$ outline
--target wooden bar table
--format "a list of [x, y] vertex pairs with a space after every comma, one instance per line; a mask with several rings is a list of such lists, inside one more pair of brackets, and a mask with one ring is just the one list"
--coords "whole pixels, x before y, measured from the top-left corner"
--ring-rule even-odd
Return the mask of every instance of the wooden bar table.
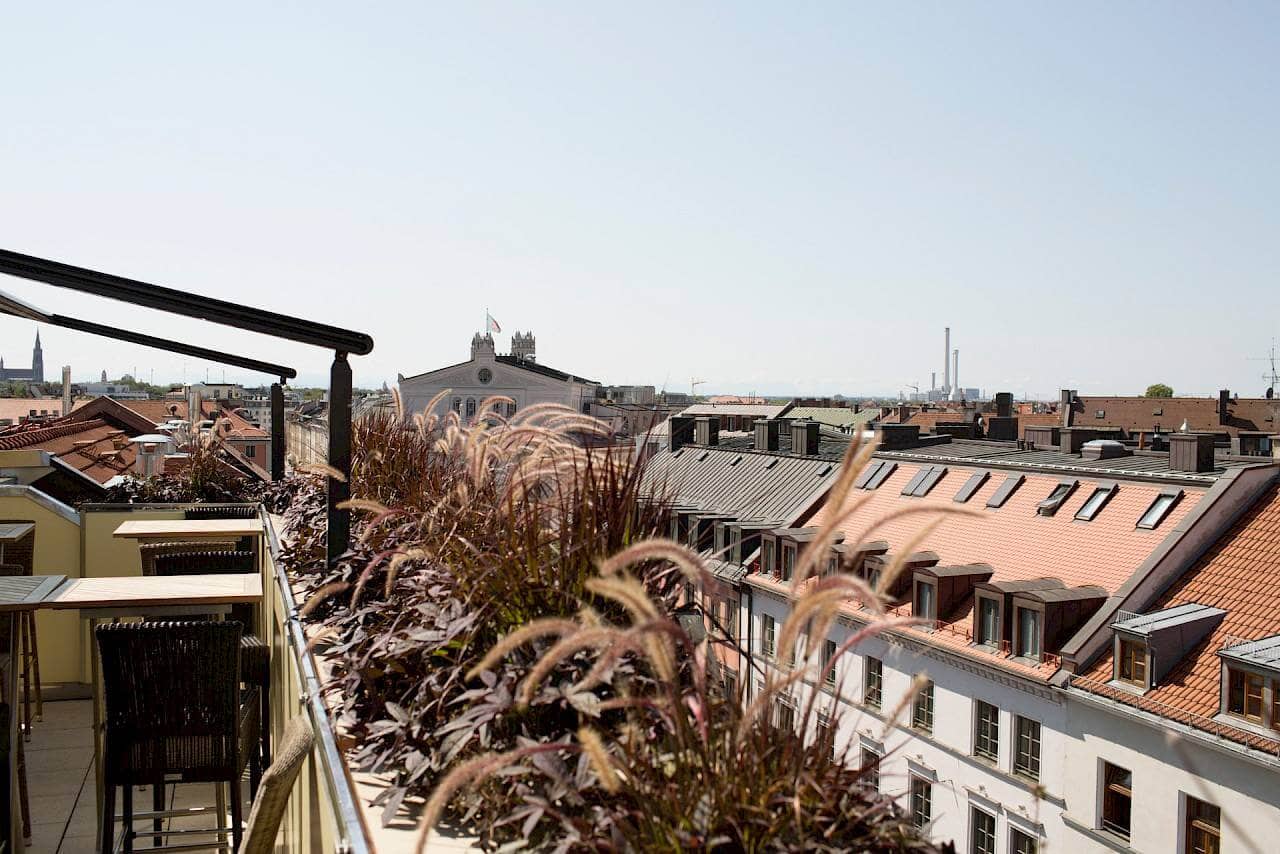
[[[40, 607], [56, 610], [79, 610], [82, 619], [88, 620], [91, 646], [95, 643], [95, 630], [99, 620], [127, 617], [163, 618], [208, 615], [225, 616], [235, 604], [260, 604], [264, 595], [260, 573], [253, 572], [209, 575], [97, 577], [67, 580], [44, 600]], [[102, 690], [99, 657], [95, 646], [91, 658], [94, 704], [95, 773], [97, 790], [97, 812], [100, 822], [103, 804], [103, 777], [101, 764], [103, 731]], [[208, 526], [212, 523], [234, 520], [177, 520], [167, 524]], [[147, 523], [135, 522], [124, 525], [142, 525]], [[242, 523], [255, 520], [237, 520]]]
[[132, 539], [147, 543], [209, 539], [234, 539], [242, 537], [252, 537], [261, 538], [264, 530], [261, 519], [174, 519], [170, 520], [135, 520], [122, 522], [113, 533], [115, 538]]
[[[9, 628], [9, 640], [6, 648], [0, 651], [5, 657], [2, 676], [5, 703], [9, 706], [7, 719], [3, 721], [4, 767], [0, 771], [0, 834], [0, 840], [7, 841], [9, 851], [23, 851], [23, 824], [22, 807], [17, 797], [19, 793], [16, 758], [21, 747], [21, 736], [18, 725], [20, 715], [17, 707], [18, 673], [20, 666], [18, 659], [18, 633], [17, 616], [20, 612], [34, 610], [65, 581], [65, 576], [0, 576], [0, 618]], [[0, 531], [7, 528], [32, 527], [27, 525], [0, 525]], [[27, 534], [19, 531], [18, 539]]]

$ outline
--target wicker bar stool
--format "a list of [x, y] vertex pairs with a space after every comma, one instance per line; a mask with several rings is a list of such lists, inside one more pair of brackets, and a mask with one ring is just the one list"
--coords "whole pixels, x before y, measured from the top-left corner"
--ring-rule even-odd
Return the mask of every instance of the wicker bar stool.
[[[251, 551], [215, 551], [173, 552], [157, 555], [152, 559], [152, 573], [161, 576], [171, 576], [201, 574], [234, 574], [254, 571], [255, 559]], [[261, 721], [270, 722], [270, 651], [267, 645], [253, 633], [254, 605], [233, 605], [231, 617], [245, 627], [241, 642], [241, 675], [245, 683], [259, 689], [261, 704]], [[268, 767], [272, 761], [269, 725], [262, 727], [261, 751], [263, 767]]]
[[[8, 697], [8, 678], [1, 678], [0, 683], [0, 745], [5, 753], [13, 751], [19, 798], [20, 814], [24, 839], [31, 840], [30, 802], [26, 769], [24, 738], [21, 732], [15, 744], [9, 743], [10, 724], [16, 709], [15, 698]], [[13, 640], [11, 636], [14, 631], [20, 631], [23, 614], [19, 613], [10, 620], [0, 614], [0, 652], [7, 654]], [[23, 566], [15, 564], [0, 564], [0, 577], [20, 576], [26, 574]], [[4, 778], [4, 803], [10, 803], [7, 774]], [[4, 827], [0, 839], [8, 839], [8, 828]], [[10, 661], [8, 667], [18, 666], [18, 661]], [[9, 813], [6, 807], [3, 812]]]
[[[34, 720], [39, 721], [43, 719], [43, 703], [35, 612], [23, 611], [17, 617], [17, 626], [19, 633], [19, 655], [23, 690], [22, 711], [22, 728], [24, 740], [29, 741], [31, 736], [32, 714], [32, 690], [34, 686], [35, 706]], [[5, 545], [0, 550], [0, 563], [20, 565], [23, 571], [17, 574], [29, 576], [34, 573], [35, 529], [29, 535], [18, 542]], [[0, 524], [32, 524], [32, 520], [0, 519]]]
[[204, 540], [155, 543], [143, 543], [139, 546], [143, 576], [149, 576], [156, 575], [155, 568], [155, 561], [158, 557], [171, 554], [181, 554], [199, 552], [210, 552], [233, 551], [238, 547], [234, 540], [221, 541]]
[[[241, 692], [239, 670], [241, 625], [236, 621], [219, 622], [152, 622], [100, 625], [95, 631], [101, 663], [105, 712], [103, 763], [104, 797], [100, 833], [103, 852], [114, 851], [115, 791], [122, 794], [123, 850], [131, 853], [134, 839], [133, 786], [151, 785], [162, 813], [164, 786], [169, 783], [210, 783], [230, 789], [232, 851], [238, 851], [243, 835], [239, 782], [245, 767], [249, 767], [251, 795], [256, 797], [261, 772], [256, 744], [260, 725], [256, 688]], [[152, 815], [156, 838], [162, 835], [159, 817]], [[218, 815], [219, 830], [224, 816]]]
[[246, 825], [244, 854], [273, 854], [281, 821], [295, 781], [303, 763], [311, 751], [316, 738], [305, 715], [299, 715], [291, 720], [285, 730], [276, 761], [264, 772], [258, 793], [253, 802]]

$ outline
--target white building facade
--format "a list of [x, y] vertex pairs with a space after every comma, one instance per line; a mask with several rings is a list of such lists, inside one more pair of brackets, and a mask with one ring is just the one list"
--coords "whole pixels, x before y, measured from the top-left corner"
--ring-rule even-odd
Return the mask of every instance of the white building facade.
[[469, 361], [409, 377], [398, 376], [399, 391], [406, 416], [422, 413], [434, 397], [442, 392], [448, 392], [437, 404], [433, 414], [440, 416], [451, 410], [466, 420], [473, 418], [486, 398], [496, 395], [507, 397], [515, 401], [500, 414], [509, 415], [535, 404], [554, 403], [565, 405], [580, 413], [589, 414], [600, 387], [598, 382], [544, 366], [536, 361], [533, 333], [516, 333], [512, 340], [512, 354], [497, 355], [493, 336], [476, 334], [471, 341], [471, 357]]

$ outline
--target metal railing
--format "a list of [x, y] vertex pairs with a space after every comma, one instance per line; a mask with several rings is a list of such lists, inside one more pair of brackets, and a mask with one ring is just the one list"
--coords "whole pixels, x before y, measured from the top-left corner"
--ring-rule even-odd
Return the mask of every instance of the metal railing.
[[1068, 681], [1069, 686], [1148, 713], [1207, 733], [1221, 739], [1280, 758], [1280, 732], [1274, 738], [1199, 714], [1175, 707], [1144, 695], [1136, 694], [1105, 682], [1073, 674]]
[[[313, 755], [318, 761], [319, 776], [334, 812], [332, 817], [336, 837], [332, 849], [339, 854], [368, 854], [372, 851], [358, 798], [348, 774], [346, 764], [337, 745], [329, 710], [324, 700], [323, 685], [307, 642], [290, 582], [279, 560], [280, 544], [270, 516], [260, 508], [270, 554], [272, 575], [281, 610], [279, 617], [285, 630], [285, 645], [300, 682], [297, 695], [316, 737]], [[318, 844], [313, 840], [312, 849]]]

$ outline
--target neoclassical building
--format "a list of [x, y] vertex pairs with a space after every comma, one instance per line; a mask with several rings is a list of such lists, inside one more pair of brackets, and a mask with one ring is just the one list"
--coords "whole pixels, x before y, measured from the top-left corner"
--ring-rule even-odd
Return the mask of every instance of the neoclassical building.
[[421, 412], [439, 392], [449, 391], [436, 407], [435, 414], [442, 415], [451, 409], [466, 419], [474, 417], [483, 400], [496, 394], [512, 398], [515, 402], [504, 414], [510, 414], [534, 404], [549, 402], [564, 404], [578, 412], [589, 413], [601, 387], [598, 382], [548, 367], [536, 362], [535, 339], [532, 333], [517, 332], [512, 337], [510, 354], [497, 354], [492, 334], [475, 334], [471, 342], [471, 357], [468, 361], [408, 377], [398, 375], [398, 384], [405, 411], [409, 415]]

